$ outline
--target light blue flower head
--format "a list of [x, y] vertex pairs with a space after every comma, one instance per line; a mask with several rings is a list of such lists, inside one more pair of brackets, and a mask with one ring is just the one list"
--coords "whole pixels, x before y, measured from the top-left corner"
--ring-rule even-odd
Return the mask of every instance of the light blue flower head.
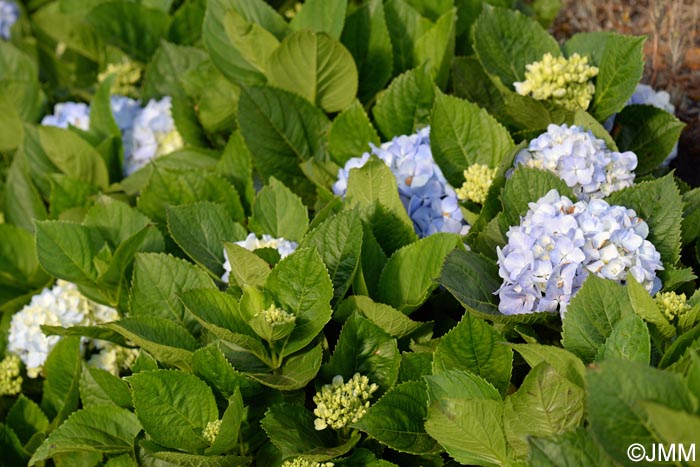
[[170, 97], [166, 96], [160, 100], [151, 99], [134, 120], [131, 157], [125, 160], [125, 171], [127, 175], [146, 165], [152, 159], [170, 153], [182, 147], [184, 143], [175, 125], [171, 110], [172, 102]]
[[504, 248], [497, 247], [499, 274], [504, 281], [496, 293], [500, 296], [499, 312], [508, 315], [538, 312], [560, 312], [563, 317], [570, 300], [580, 288], [589, 273], [622, 283], [629, 272], [652, 296], [662, 287], [656, 271], [663, 269], [659, 252], [647, 238], [649, 231], [648, 225], [632, 210], [597, 199], [575, 203], [554, 189], [534, 203], [530, 203], [528, 212], [522, 219], [520, 225], [511, 227], [507, 234], [508, 242]]
[[20, 16], [20, 11], [18, 6], [14, 1], [0, 0], [0, 37], [6, 40], [9, 40], [11, 35], [11, 28]]
[[637, 165], [637, 156], [631, 151], [620, 153], [609, 149], [603, 140], [597, 138], [589, 131], [577, 126], [558, 125], [550, 124], [546, 132], [531, 140], [528, 147], [519, 152], [515, 159], [515, 166], [522, 165], [548, 170], [566, 182], [579, 199], [586, 200], [606, 197], [613, 192], [632, 185], [635, 177], [634, 169]]
[[84, 103], [64, 102], [55, 105], [53, 114], [44, 116], [41, 122], [42, 125], [59, 127], [60, 128], [68, 128], [70, 124], [86, 132], [89, 128], [90, 110], [90, 106]]
[[[466, 234], [469, 228], [463, 218], [454, 189], [450, 186], [432, 156], [429, 137], [430, 128], [424, 128], [415, 134], [398, 136], [378, 147], [371, 144], [371, 154], [375, 155], [387, 165], [395, 176], [401, 201], [413, 222], [415, 231], [421, 238], [437, 232], [448, 232]], [[345, 196], [350, 169], [363, 167], [370, 158], [370, 153], [364, 153], [361, 157], [353, 158], [347, 161], [344, 167], [339, 170], [338, 179], [332, 189], [336, 195]]]

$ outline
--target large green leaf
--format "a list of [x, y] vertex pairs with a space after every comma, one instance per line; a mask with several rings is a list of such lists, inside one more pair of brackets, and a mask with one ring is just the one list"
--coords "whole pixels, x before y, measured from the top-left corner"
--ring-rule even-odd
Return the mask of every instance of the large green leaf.
[[163, 370], [149, 371], [130, 376], [128, 380], [132, 388], [135, 410], [146, 433], [156, 442], [163, 446], [188, 452], [195, 452], [209, 446], [202, 432], [208, 423], [218, 420], [219, 416], [215, 399], [211, 390], [204, 382], [193, 375], [182, 372]]
[[394, 74], [402, 73], [405, 71], [418, 65], [416, 57], [416, 44], [419, 38], [426, 34], [434, 24], [428, 19], [423, 17], [416, 9], [404, 0], [388, 0], [384, 5], [386, 20], [393, 50], [394, 64]]
[[249, 221], [249, 229], [260, 236], [264, 234], [284, 238], [291, 241], [300, 241], [307, 230], [309, 222], [307, 209], [299, 198], [282, 183], [275, 178], [271, 178], [269, 184], [259, 191], [252, 208], [252, 215]]
[[518, 352], [528, 364], [533, 369], [542, 362], [546, 362], [549, 365], [560, 375], [566, 378], [580, 387], [584, 388], [585, 367], [581, 360], [574, 354], [562, 348], [549, 345], [544, 345], [531, 343], [529, 344], [511, 344], [511, 348]]
[[290, 26], [294, 31], [307, 30], [315, 32], [324, 32], [335, 39], [339, 39], [343, 29], [348, 0], [307, 0], [291, 21]]
[[57, 221], [39, 221], [35, 223], [37, 239], [37, 252], [39, 261], [44, 269], [54, 276], [75, 282], [88, 282], [97, 278], [97, 270], [93, 262], [94, 256], [98, 253], [102, 240], [96, 230], [72, 223]]
[[635, 172], [640, 175], [650, 172], [665, 160], [670, 154], [676, 144], [685, 125], [673, 115], [665, 111], [650, 105], [628, 105], [615, 118], [615, 125], [621, 127], [616, 131], [615, 139], [621, 151], [633, 151], [637, 156], [639, 162]]
[[[168, 14], [161, 10], [150, 8], [138, 3], [111, 1], [99, 4], [88, 13], [87, 20], [104, 41], [119, 48], [137, 60], [147, 62], [158, 46], [160, 39], [167, 31], [170, 20]], [[120, 21], [115, 21], [114, 18], [120, 18]]]
[[337, 116], [333, 122], [329, 132], [328, 139], [329, 152], [335, 162], [343, 166], [350, 158], [359, 157], [364, 153], [369, 151], [371, 144], [379, 145], [380, 141], [376, 131], [372, 125], [365, 111], [359, 102], [355, 101], [352, 105]]
[[412, 320], [403, 313], [388, 305], [374, 302], [371, 298], [361, 295], [353, 295], [340, 303], [333, 317], [339, 320], [345, 320], [354, 312], [368, 319], [388, 334], [399, 339], [411, 336], [415, 334], [421, 335], [430, 331], [433, 322], [426, 323]]
[[156, 316], [168, 319], [181, 324], [191, 323], [191, 319], [186, 315], [184, 307], [178, 295], [187, 290], [198, 288], [215, 288], [214, 284], [205, 271], [185, 261], [165, 254], [141, 253], [136, 256], [130, 298], [130, 310], [132, 316]]
[[8, 412], [5, 421], [6, 425], [14, 432], [22, 443], [26, 445], [29, 440], [37, 433], [43, 433], [47, 431], [49, 427], [49, 422], [47, 417], [38, 405], [33, 401], [21, 393]]
[[68, 416], [78, 408], [79, 402], [79, 384], [81, 369], [80, 337], [63, 337], [54, 347], [47, 358], [43, 371], [45, 378], [41, 403], [41, 408], [52, 422], [50, 427], [54, 428], [61, 424]]
[[[142, 94], [144, 100], [148, 98], [158, 98], [165, 95], [175, 98], [185, 98], [185, 89], [183, 85], [183, 79], [187, 72], [196, 68], [208, 58], [206, 52], [198, 48], [176, 45], [168, 42], [162, 41], [145, 71]], [[91, 124], [92, 122], [92, 110], [91, 112]]]
[[503, 344], [504, 338], [488, 323], [465, 312], [461, 321], [438, 342], [433, 359], [433, 370], [435, 374], [450, 370], [462, 370], [474, 373], [482, 377], [494, 385], [501, 393], [505, 393], [510, 382], [513, 357], [512, 350]]
[[661, 371], [639, 363], [620, 360], [607, 360], [588, 372], [587, 379], [588, 392], [586, 404], [589, 414], [590, 426], [598, 441], [615, 460], [626, 466], [637, 465], [627, 457], [627, 446], [638, 442], [649, 449], [652, 443], [664, 442], [653, 431], [647, 421], [647, 416], [639, 402], [646, 401], [654, 402], [673, 410], [693, 412], [695, 405], [685, 383], [679, 375]]
[[636, 361], [647, 364], [649, 364], [651, 353], [651, 342], [648, 328], [642, 319], [636, 314], [629, 314], [616, 323], [609, 336], [599, 350], [596, 360], [602, 360], [614, 358], [618, 359]]
[[424, 383], [417, 381], [403, 383], [393, 388], [378, 401], [370, 406], [368, 411], [354, 426], [382, 443], [397, 451], [415, 454], [425, 454], [439, 451], [440, 447], [436, 440], [426, 433], [422, 423], [427, 415], [427, 396]]
[[591, 432], [579, 427], [573, 431], [552, 437], [542, 438], [529, 438], [530, 449], [529, 464], [544, 467], [586, 467], [595, 465], [601, 467], [613, 467], [617, 465], [595, 440]]
[[381, 0], [370, 0], [347, 17], [341, 40], [353, 56], [357, 67], [359, 76], [358, 97], [363, 102], [368, 102], [384, 87], [392, 76], [393, 58], [393, 51], [385, 16], [384, 7]]
[[316, 345], [286, 358], [280, 368], [276, 369], [273, 373], [265, 373], [249, 372], [245, 375], [266, 386], [282, 391], [292, 391], [301, 389], [308, 385], [316, 376], [321, 366], [322, 356], [321, 342], [319, 341]]
[[341, 332], [333, 354], [327, 363], [323, 366], [321, 374], [324, 379], [329, 381], [338, 374], [347, 381], [356, 373], [367, 376], [371, 382], [377, 384], [382, 392], [389, 390], [397, 380], [400, 362], [400, 356], [397, 346], [396, 340], [372, 322], [358, 314], [353, 314], [346, 322]]
[[47, 438], [35, 452], [28, 465], [33, 465], [40, 461], [49, 459], [59, 454], [81, 452], [94, 452], [108, 454], [127, 452], [133, 452], [136, 436], [142, 428], [136, 416], [128, 410], [113, 406], [104, 405], [88, 407], [78, 411], [73, 414]]
[[[33, 60], [28, 55], [8, 41], [1, 41], [0, 46], [0, 101], [5, 101], [10, 107], [8, 111], [25, 121], [34, 121], [40, 117], [45, 98], [40, 85], [37, 67]], [[20, 143], [22, 130], [17, 126], [19, 134], [11, 136], [16, 144]], [[14, 125], [20, 124], [15, 120]]]
[[389, 258], [380, 277], [377, 299], [392, 306], [405, 314], [409, 314], [419, 308], [428, 298], [437, 285], [436, 280], [439, 278], [446, 256], [460, 244], [460, 236], [447, 233], [436, 233], [404, 247], [398, 250]]
[[462, 370], [450, 370], [424, 376], [427, 387], [428, 397], [430, 402], [445, 399], [487, 399], [497, 401], [502, 401], [502, 396], [494, 386], [483, 378], [474, 373]]
[[561, 55], [558, 44], [538, 22], [518, 12], [489, 6], [485, 6], [481, 14], [474, 24], [472, 33], [476, 55], [486, 71], [490, 74], [498, 77], [504, 85], [511, 87], [514, 82], [525, 80], [526, 65], [541, 60], [546, 53], [550, 53], [555, 56]]
[[34, 238], [30, 233], [14, 225], [2, 223], [0, 227], [0, 284], [8, 285], [28, 291], [42, 286], [49, 281], [49, 277], [40, 267], [37, 257], [36, 246]]
[[416, 40], [414, 49], [415, 53], [415, 65], [421, 65], [425, 64], [429, 69], [438, 86], [444, 89], [447, 84], [451, 64], [454, 57], [455, 43], [456, 12], [454, 8], [447, 11], [437, 20], [435, 24]]
[[493, 168], [497, 167], [504, 156], [514, 145], [509, 133], [504, 127], [483, 109], [470, 102], [437, 92], [431, 116], [431, 147], [433, 155], [447, 179], [453, 186], [458, 187], [464, 182], [463, 171], [473, 164], [478, 163]]
[[83, 363], [83, 368], [79, 387], [81, 400], [83, 407], [87, 407], [103, 405], [112, 405], [128, 409], [133, 407], [130, 389], [125, 381], [103, 369], [95, 367], [89, 367]]
[[417, 129], [428, 124], [434, 97], [434, 84], [426, 70], [422, 68], [416, 68], [406, 72], [395, 78], [383, 92], [377, 96], [377, 100], [372, 112], [378, 127], [385, 139], [389, 139], [400, 135], [411, 134]]
[[309, 200], [314, 188], [301, 171], [299, 164], [309, 159], [324, 160], [326, 156], [325, 141], [325, 133], [330, 123], [327, 117], [318, 109], [302, 98], [286, 91], [270, 87], [255, 86], [243, 89], [239, 100], [238, 115], [241, 132], [249, 149], [255, 156], [254, 163], [264, 180], [274, 176], [299, 195]]

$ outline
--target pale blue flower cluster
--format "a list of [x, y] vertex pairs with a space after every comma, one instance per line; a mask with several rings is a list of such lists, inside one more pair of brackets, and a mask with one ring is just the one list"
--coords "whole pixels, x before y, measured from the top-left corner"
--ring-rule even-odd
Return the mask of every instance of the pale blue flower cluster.
[[6, 40], [9, 40], [11, 35], [11, 28], [20, 16], [20, 11], [18, 6], [14, 1], [0, 0], [0, 37]]
[[650, 227], [632, 210], [597, 199], [575, 203], [553, 189], [535, 203], [531, 203], [519, 226], [511, 227], [507, 233], [508, 243], [503, 249], [497, 248], [499, 275], [504, 281], [496, 293], [500, 296], [499, 311], [507, 315], [537, 312], [560, 312], [563, 317], [571, 298], [580, 288], [589, 273], [623, 283], [629, 272], [652, 295], [660, 290], [661, 282], [655, 272], [663, 268], [659, 252], [647, 238]]
[[632, 185], [635, 177], [634, 169], [637, 165], [637, 156], [631, 151], [620, 153], [609, 149], [603, 140], [597, 138], [589, 131], [577, 126], [558, 125], [550, 124], [545, 133], [530, 141], [529, 146], [518, 153], [515, 159], [515, 166], [522, 165], [548, 170], [566, 182], [578, 198], [584, 200], [606, 197], [613, 192]]
[[[171, 113], [171, 97], [165, 97], [159, 101], [151, 99], [144, 109], [137, 100], [122, 95], [111, 95], [110, 100], [111, 109], [116, 123], [122, 134], [122, 140], [124, 151], [124, 174], [129, 175], [147, 164], [151, 159], [174, 151], [183, 146], [183, 142], [175, 127], [174, 121]], [[84, 103], [66, 102], [55, 105], [53, 114], [45, 116], [41, 121], [42, 125], [54, 126], [62, 128], [67, 128], [71, 125], [85, 131], [89, 130], [90, 122], [90, 106]]]
[[424, 128], [415, 134], [398, 136], [378, 147], [371, 144], [371, 153], [365, 153], [360, 157], [350, 159], [338, 173], [338, 179], [332, 188], [336, 195], [345, 196], [350, 169], [359, 168], [365, 165], [373, 153], [393, 171], [397, 182], [400, 198], [414, 225], [414, 229], [421, 238], [437, 232], [448, 232], [466, 234], [469, 228], [464, 219], [454, 190], [448, 183], [439, 167], [435, 162], [430, 149], [429, 128]]
[[[671, 103], [669, 93], [663, 90], [659, 91], [655, 91], [651, 86], [644, 84], [638, 84], [633, 94], [625, 105], [651, 105], [667, 112], [671, 114], [675, 114], [675, 106]], [[668, 156], [661, 165], [668, 166], [672, 160], [677, 157], [678, 143], [677, 141]], [[603, 125], [609, 133], [612, 130], [616, 113], [605, 121]]]

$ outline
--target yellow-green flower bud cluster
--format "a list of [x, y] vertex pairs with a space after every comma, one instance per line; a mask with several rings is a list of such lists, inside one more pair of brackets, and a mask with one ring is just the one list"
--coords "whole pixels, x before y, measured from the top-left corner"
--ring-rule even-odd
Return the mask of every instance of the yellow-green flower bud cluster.
[[104, 71], [98, 75], [98, 82], [103, 82], [106, 78], [112, 74], [116, 74], [112, 87], [112, 94], [122, 95], [136, 98], [138, 95], [137, 83], [141, 80], [142, 72], [142, 68], [136, 63], [129, 61], [125, 61], [117, 64], [110, 63]]
[[217, 420], [215, 421], [209, 422], [203, 430], [202, 435], [207, 442], [213, 444], [217, 437], [223, 420]]
[[321, 463], [306, 459], [302, 457], [298, 457], [290, 460], [285, 460], [281, 465], [281, 467], [334, 467], [335, 464], [332, 462], [327, 462]]
[[370, 405], [372, 394], [379, 388], [375, 383], [370, 384], [369, 379], [365, 376], [355, 373], [349, 381], [345, 384], [342, 376], [338, 375], [334, 377], [332, 383], [322, 387], [320, 392], [317, 392], [313, 399], [317, 406], [314, 412], [315, 417], [314, 424], [316, 430], [322, 430], [328, 427], [338, 430], [351, 423], [355, 423], [365, 415]]
[[463, 172], [465, 180], [461, 188], [455, 190], [458, 198], [462, 201], [471, 201], [478, 204], [483, 204], [486, 199], [488, 191], [495, 177], [497, 169], [488, 167], [487, 165], [476, 163], [471, 165]]
[[15, 355], [7, 355], [0, 363], [0, 396], [12, 396], [20, 394], [23, 380], [20, 374], [20, 358]]
[[575, 53], [570, 58], [560, 57], [555, 57], [548, 53], [539, 61], [526, 65], [525, 81], [513, 83], [517, 93], [525, 96], [529, 95], [537, 100], [550, 100], [554, 103], [572, 111], [587, 108], [593, 96], [595, 87], [590, 80], [598, 74], [598, 68], [588, 64], [588, 57], [583, 57]]
[[686, 295], [683, 293], [679, 295], [673, 292], [665, 292], [656, 294], [655, 299], [657, 305], [666, 318], [670, 321], [680, 317], [692, 308], [687, 302]]
[[267, 309], [261, 312], [265, 320], [269, 325], [274, 326], [284, 325], [285, 324], [294, 323], [296, 319], [296, 316], [282, 309], [278, 308], [273, 304]]

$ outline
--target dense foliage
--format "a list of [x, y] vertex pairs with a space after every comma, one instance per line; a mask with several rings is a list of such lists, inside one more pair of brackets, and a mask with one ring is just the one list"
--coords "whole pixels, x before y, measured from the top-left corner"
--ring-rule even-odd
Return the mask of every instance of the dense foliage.
[[640, 88], [643, 38], [600, 32], [578, 34], [561, 45], [544, 29], [559, 9], [556, 0], [307, 0], [302, 3], [277, 0], [0, 0], [0, 312], [0, 465], [95, 466], [420, 466], [475, 465], [512, 467], [633, 465], [627, 446], [697, 442], [700, 431], [700, 293], [696, 290], [700, 229], [700, 190], [680, 182], [666, 166], [683, 126], [652, 89]]

